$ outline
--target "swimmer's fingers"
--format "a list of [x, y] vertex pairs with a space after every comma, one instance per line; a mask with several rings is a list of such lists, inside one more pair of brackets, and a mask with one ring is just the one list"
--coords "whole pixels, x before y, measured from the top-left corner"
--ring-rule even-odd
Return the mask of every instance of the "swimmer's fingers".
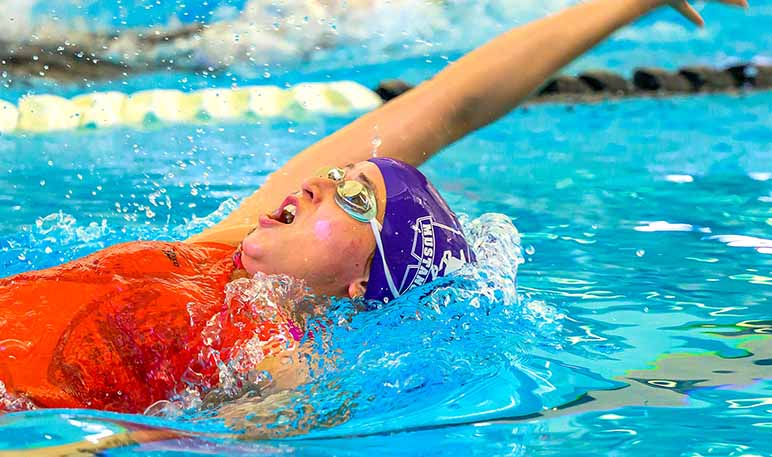
[[673, 3], [673, 7], [690, 21], [699, 27], [704, 27], [704, 21], [700, 14], [686, 1], [683, 1], [677, 1]]
[[[671, 0], [670, 3], [675, 9], [690, 21], [699, 27], [704, 26], [704, 21], [700, 14], [685, 0]], [[744, 8], [748, 8], [749, 5], [747, 0], [715, 0], [720, 3]]]
[[725, 4], [732, 5], [744, 8], [748, 8], [750, 3], [746, 0], [719, 0], [720, 2]]

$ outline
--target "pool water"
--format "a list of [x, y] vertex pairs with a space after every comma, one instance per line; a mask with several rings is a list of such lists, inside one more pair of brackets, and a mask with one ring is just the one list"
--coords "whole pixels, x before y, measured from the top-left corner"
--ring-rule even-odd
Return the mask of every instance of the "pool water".
[[[355, 314], [347, 301], [336, 302], [316, 324], [316, 381], [300, 388], [293, 399], [271, 398], [280, 414], [254, 420], [261, 407], [243, 400], [150, 416], [117, 414], [85, 410], [40, 410], [0, 416], [0, 450], [29, 449], [103, 439], [128, 430], [182, 430], [188, 436], [108, 450], [106, 456], [141, 452], [153, 455], [357, 455], [374, 452], [385, 455], [593, 455], [772, 456], [772, 93], [768, 92], [659, 99], [637, 99], [575, 106], [545, 105], [522, 108], [447, 149], [422, 167], [456, 211], [466, 214], [465, 224], [479, 251], [480, 263], [431, 292], [418, 290], [385, 309]], [[0, 137], [0, 276], [52, 266], [122, 241], [141, 239], [179, 240], [217, 221], [296, 152], [350, 122], [352, 118], [319, 117], [299, 121], [281, 120], [213, 125], [176, 125]], [[442, 64], [446, 47], [431, 58], [411, 58], [352, 69], [311, 65], [272, 76], [271, 83], [352, 77], [371, 86], [384, 76], [422, 77]], [[623, 36], [589, 57], [624, 70], [637, 63], [623, 52], [669, 58], [685, 51], [678, 43], [631, 45]], [[770, 35], [750, 26], [725, 41], [738, 57], [762, 56]], [[222, 83], [193, 74], [172, 73], [129, 78], [124, 87], [171, 86], [183, 80], [204, 86]], [[743, 23], [743, 17], [717, 14], [725, 25], [708, 30], [712, 36]], [[286, 439], [255, 439], [289, 427], [306, 432]], [[44, 85], [32, 90], [70, 94], [87, 89]], [[761, 2], [751, 21], [769, 18], [769, 2]], [[10, 99], [30, 89], [16, 87], [1, 96]], [[656, 19], [629, 30], [646, 30]], [[749, 45], [754, 34], [761, 34], [758, 45]]]
[[[160, 452], [281, 453], [345, 455], [376, 447], [389, 454], [455, 454], [459, 452], [534, 455], [589, 455], [606, 448], [625, 455], [769, 455], [772, 420], [772, 303], [772, 159], [769, 111], [772, 93], [629, 101], [576, 106], [538, 106], [519, 110], [453, 146], [423, 167], [455, 209], [475, 219], [486, 213], [504, 214], [520, 229], [523, 260], [518, 276], [520, 303], [507, 298], [509, 281], [490, 282], [492, 296], [482, 306], [457, 289], [454, 303], [441, 305], [413, 294], [398, 308], [365, 313], [333, 327], [320, 350], [339, 355], [307, 398], [322, 412], [348, 407], [347, 420], [330, 428], [321, 425], [304, 436], [268, 444], [204, 438], [206, 432], [225, 433], [223, 422], [194, 415], [163, 419], [82, 411], [38, 411], [4, 416], [0, 428], [25, 434], [0, 432], [2, 447], [63, 442], [102, 433], [113, 421], [152, 424], [198, 432], [202, 438], [148, 444], [135, 449]], [[222, 125], [215, 127], [172, 126], [143, 132], [118, 130], [3, 138], [0, 144], [6, 201], [1, 257], [4, 275], [53, 265], [120, 241], [139, 239], [181, 239], [234, 205], [228, 198], [246, 195], [295, 151], [343, 125], [349, 119], [319, 119], [305, 124]], [[485, 257], [494, 272], [497, 261], [516, 263], [516, 235], [501, 220], [487, 216], [468, 224], [502, 225], [500, 234], [482, 243], [504, 243], [506, 253]], [[406, 318], [417, 312], [427, 317], [421, 320]]]

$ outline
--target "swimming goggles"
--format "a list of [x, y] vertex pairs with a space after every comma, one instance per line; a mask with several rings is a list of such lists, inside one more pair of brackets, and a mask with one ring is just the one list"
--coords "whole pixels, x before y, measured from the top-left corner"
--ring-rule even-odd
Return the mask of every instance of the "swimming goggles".
[[377, 220], [377, 206], [374, 191], [359, 181], [345, 179], [345, 170], [337, 167], [323, 167], [316, 172], [316, 176], [325, 179], [330, 179], [336, 183], [335, 201], [348, 215], [358, 221], [371, 224], [377, 247], [381, 255], [386, 279], [393, 296], [397, 298], [400, 294], [393, 280], [388, 267], [380, 233], [382, 228], [381, 224]]

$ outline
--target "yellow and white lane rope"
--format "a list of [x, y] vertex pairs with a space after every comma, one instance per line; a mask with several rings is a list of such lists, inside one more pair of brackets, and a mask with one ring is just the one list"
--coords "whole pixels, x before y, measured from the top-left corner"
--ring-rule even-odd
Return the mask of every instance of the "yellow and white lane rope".
[[280, 118], [299, 119], [315, 115], [348, 115], [373, 110], [382, 104], [381, 98], [368, 88], [351, 81], [339, 81], [327, 83], [303, 83], [284, 89], [274, 86], [253, 86], [234, 88], [210, 88], [188, 93], [172, 89], [152, 89], [129, 94], [114, 91], [83, 94], [70, 99], [52, 95], [32, 95], [21, 98], [17, 105], [0, 99], [0, 133], [23, 132], [43, 132], [84, 128], [99, 128], [122, 125], [137, 126], [156, 122], [179, 123], [200, 123], [210, 121], [246, 119], [251, 118]]

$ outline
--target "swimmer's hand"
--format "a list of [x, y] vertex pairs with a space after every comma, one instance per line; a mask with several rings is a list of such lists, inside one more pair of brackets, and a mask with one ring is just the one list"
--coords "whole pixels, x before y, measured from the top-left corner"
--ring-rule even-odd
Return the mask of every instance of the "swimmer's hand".
[[307, 396], [303, 392], [292, 390], [284, 390], [265, 397], [243, 398], [223, 405], [218, 411], [217, 417], [223, 420], [228, 427], [238, 433], [230, 437], [235, 439], [250, 440], [256, 440], [277, 439], [304, 434], [316, 428], [329, 428], [349, 420], [352, 407], [351, 401], [344, 401], [336, 411], [327, 412], [322, 416], [316, 413]]
[[[670, 5], [690, 21], [699, 27], [704, 26], [704, 21], [700, 14], [691, 6], [689, 1], [685, 0], [664, 0], [664, 4]], [[720, 3], [746, 8], [749, 6], [747, 0], [713, 0]]]

